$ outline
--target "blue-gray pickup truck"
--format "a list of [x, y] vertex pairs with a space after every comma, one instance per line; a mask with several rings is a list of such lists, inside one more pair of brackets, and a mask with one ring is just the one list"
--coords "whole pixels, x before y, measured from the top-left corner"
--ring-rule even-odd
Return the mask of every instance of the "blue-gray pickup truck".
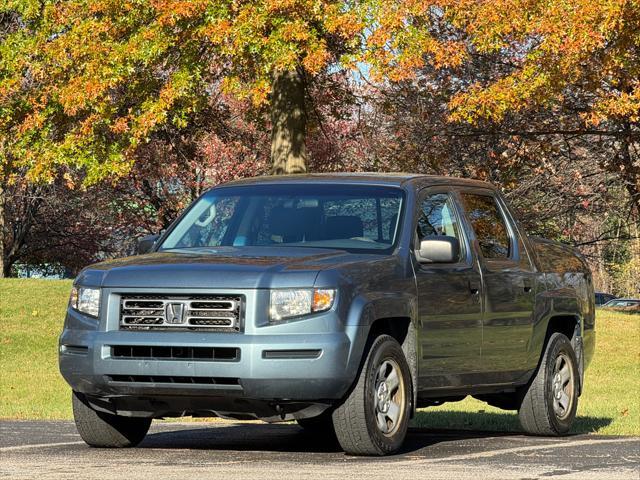
[[482, 181], [409, 174], [329, 174], [265, 177], [232, 182], [209, 190], [190, 206], [162, 235], [140, 239], [138, 255], [94, 264], [83, 270], [75, 280], [59, 345], [60, 372], [72, 388], [73, 411], [78, 431], [86, 443], [95, 447], [129, 447], [143, 440], [154, 418], [200, 416], [297, 422], [302, 428], [333, 434], [346, 453], [357, 455], [385, 455], [399, 450], [416, 409], [472, 396], [500, 408], [518, 410], [523, 430], [534, 435], [561, 435], [571, 430], [586, 368], [593, 355], [595, 343], [595, 308], [591, 273], [582, 258], [567, 246], [527, 236], [497, 189]]

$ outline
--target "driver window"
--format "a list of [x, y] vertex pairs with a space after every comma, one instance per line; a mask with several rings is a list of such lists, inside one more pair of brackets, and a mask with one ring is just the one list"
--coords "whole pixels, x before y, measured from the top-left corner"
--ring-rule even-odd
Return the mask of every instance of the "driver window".
[[460, 230], [454, 209], [452, 199], [448, 193], [437, 193], [428, 196], [422, 201], [417, 224], [417, 233], [419, 242], [427, 236], [440, 236], [444, 235], [453, 237], [459, 240], [462, 246], [463, 241], [460, 235]]

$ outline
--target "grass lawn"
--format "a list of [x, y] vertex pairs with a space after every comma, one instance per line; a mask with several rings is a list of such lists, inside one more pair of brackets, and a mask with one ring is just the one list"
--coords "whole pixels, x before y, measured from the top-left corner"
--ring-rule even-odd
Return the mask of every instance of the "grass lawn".
[[43, 419], [71, 418], [69, 389], [59, 373], [57, 359], [57, 340], [61, 331], [72, 281], [20, 279], [0, 279], [0, 418]]
[[[59, 375], [57, 363], [57, 338], [61, 330], [71, 281], [0, 279], [0, 418], [37, 419], [71, 419], [69, 388]], [[615, 435], [640, 435], [640, 315], [604, 312], [600, 310], [597, 321], [597, 344], [595, 357], [587, 373], [585, 390], [580, 400], [578, 416], [573, 432]], [[420, 410], [413, 422], [415, 426], [434, 428], [514, 431], [520, 430], [515, 412], [500, 410], [470, 398], [463, 401]]]

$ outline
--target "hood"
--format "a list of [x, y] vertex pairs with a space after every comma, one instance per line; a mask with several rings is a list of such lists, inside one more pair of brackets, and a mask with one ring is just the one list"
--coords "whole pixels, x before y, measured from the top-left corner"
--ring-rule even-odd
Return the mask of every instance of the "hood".
[[81, 272], [77, 279], [77, 283], [89, 286], [97, 286], [113, 288], [227, 288], [242, 289], [265, 288], [313, 287], [318, 271], [349, 260], [354, 255], [344, 251], [298, 247], [222, 247], [205, 249], [187, 249], [159, 252], [107, 261], [90, 266]]

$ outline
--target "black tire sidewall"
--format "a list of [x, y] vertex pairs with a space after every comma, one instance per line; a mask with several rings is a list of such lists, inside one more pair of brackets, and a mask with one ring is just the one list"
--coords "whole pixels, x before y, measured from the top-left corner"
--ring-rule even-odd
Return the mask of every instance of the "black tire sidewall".
[[80, 392], [72, 391], [72, 410], [77, 430], [81, 437], [89, 446], [103, 448], [116, 448], [133, 447], [140, 443], [146, 435], [152, 422], [152, 418], [132, 417], [124, 417], [95, 410], [90, 404], [86, 396]]
[[[402, 446], [407, 432], [411, 408], [412, 396], [412, 387], [409, 367], [399, 343], [393, 338], [389, 336], [381, 336], [374, 342], [366, 365], [365, 390], [365, 397], [364, 402], [366, 423], [370, 438], [382, 454], [387, 454], [395, 452]], [[393, 359], [400, 367], [404, 387], [405, 405], [401, 423], [393, 435], [388, 436], [383, 434], [377, 426], [374, 404], [371, 400], [375, 391], [375, 383], [377, 371], [380, 365], [387, 359]]]

